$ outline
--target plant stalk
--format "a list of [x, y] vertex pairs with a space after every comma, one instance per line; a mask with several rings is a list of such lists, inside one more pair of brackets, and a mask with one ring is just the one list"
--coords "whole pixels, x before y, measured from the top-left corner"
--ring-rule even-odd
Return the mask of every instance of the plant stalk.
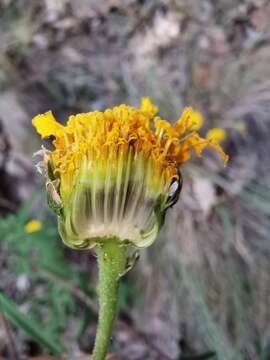
[[98, 286], [99, 298], [99, 313], [98, 324], [94, 348], [93, 355], [93, 360], [104, 360], [106, 356], [109, 347], [112, 334], [113, 326], [116, 314], [119, 282], [121, 274], [125, 271], [127, 255], [127, 245], [119, 245], [118, 239], [111, 239], [106, 241], [103, 245], [97, 247], [97, 254], [99, 270], [99, 282]]

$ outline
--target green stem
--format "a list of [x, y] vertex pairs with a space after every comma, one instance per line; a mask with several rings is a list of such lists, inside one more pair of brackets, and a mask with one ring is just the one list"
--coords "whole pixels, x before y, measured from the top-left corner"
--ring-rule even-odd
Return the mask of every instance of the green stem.
[[99, 293], [99, 314], [98, 325], [93, 355], [93, 360], [104, 360], [106, 356], [111, 339], [114, 320], [116, 315], [119, 281], [120, 275], [124, 272], [126, 265], [127, 246], [123, 245], [119, 245], [118, 239], [111, 239], [106, 241], [103, 245], [97, 247], [97, 253], [99, 269], [99, 285], [98, 289]]

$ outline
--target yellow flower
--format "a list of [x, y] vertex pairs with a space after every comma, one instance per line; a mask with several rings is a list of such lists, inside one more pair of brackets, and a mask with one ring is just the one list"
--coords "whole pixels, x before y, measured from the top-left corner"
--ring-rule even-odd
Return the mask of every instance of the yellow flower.
[[178, 199], [181, 186], [181, 176], [179, 167], [190, 158], [192, 149], [198, 157], [206, 146], [214, 148], [222, 157], [226, 164], [228, 158], [219, 145], [220, 137], [211, 135], [205, 139], [196, 132], [203, 124], [203, 115], [187, 107], [175, 125], [157, 116], [158, 107], [152, 104], [149, 98], [143, 98], [140, 109], [124, 105], [117, 106], [103, 112], [97, 111], [70, 116], [66, 126], [59, 124], [54, 118], [51, 112], [36, 116], [33, 120], [33, 125], [42, 138], [53, 136], [54, 151], [42, 150], [46, 172], [48, 197], [50, 204], [58, 214], [60, 235], [68, 245], [75, 248], [89, 248], [109, 237], [114, 237], [121, 241], [140, 247], [148, 246], [153, 242], [163, 222], [166, 210]]
[[36, 232], [41, 230], [43, 226], [41, 221], [37, 220], [33, 220], [29, 221], [25, 226], [24, 229], [26, 233], [31, 233]]

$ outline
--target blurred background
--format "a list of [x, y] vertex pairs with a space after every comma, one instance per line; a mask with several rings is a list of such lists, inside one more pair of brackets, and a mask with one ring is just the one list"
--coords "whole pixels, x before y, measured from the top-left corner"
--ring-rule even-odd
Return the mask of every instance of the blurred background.
[[[40, 140], [31, 125], [31, 117], [51, 109], [63, 123], [69, 114], [107, 108], [120, 103], [138, 105], [142, 96], [149, 96], [159, 105], [161, 116], [176, 121], [184, 106], [190, 105], [202, 112], [205, 119], [203, 133], [213, 126], [226, 129], [227, 137], [222, 146], [231, 157], [227, 169], [211, 151], [182, 167], [184, 184], [180, 200], [169, 212], [165, 227], [153, 246], [141, 252], [141, 258], [135, 267], [125, 278], [120, 290], [120, 312], [111, 349], [123, 360], [182, 360], [186, 359], [253, 360], [270, 360], [270, 232], [270, 65], [270, 2], [262, 0], [98, 0], [0, 0], [0, 291], [0, 353], [3, 359], [24, 359], [44, 354], [63, 355], [70, 359], [87, 359], [92, 349], [96, 327], [97, 303], [96, 289], [97, 263], [91, 253], [81, 253], [65, 248], [59, 239], [54, 215], [47, 208], [44, 181], [36, 172], [32, 155], [40, 146]], [[41, 220], [43, 227], [38, 231], [27, 233], [25, 225], [31, 218]]]

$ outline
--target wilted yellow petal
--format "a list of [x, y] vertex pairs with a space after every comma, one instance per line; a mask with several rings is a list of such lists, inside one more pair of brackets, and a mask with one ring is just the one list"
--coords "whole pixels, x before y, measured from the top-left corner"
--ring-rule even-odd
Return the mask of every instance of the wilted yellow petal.
[[217, 128], [213, 128], [207, 132], [207, 138], [208, 140], [212, 140], [218, 143], [222, 142], [225, 139], [226, 135], [225, 130], [223, 129]]
[[188, 122], [188, 128], [191, 130], [197, 130], [201, 128], [204, 122], [204, 119], [200, 112], [195, 111], [191, 111], [193, 112], [191, 113]]
[[224, 165], [226, 165], [229, 159], [229, 157], [223, 150], [220, 145], [216, 142], [214, 142], [210, 140], [209, 144], [208, 145], [214, 149], [214, 150], [220, 154], [223, 159], [224, 163]]
[[26, 224], [24, 228], [25, 232], [30, 233], [36, 232], [41, 230], [43, 226], [41, 221], [37, 220], [32, 220], [30, 221]]
[[52, 135], [57, 136], [62, 133], [63, 133], [64, 129], [65, 129], [64, 126], [57, 122], [53, 115], [51, 111], [49, 111], [45, 113], [40, 115], [35, 116], [32, 121], [33, 126], [34, 126], [39, 134], [44, 138], [48, 137]]
[[153, 105], [152, 101], [147, 97], [143, 97], [141, 103], [141, 111], [144, 112], [148, 113], [152, 117], [157, 113], [159, 109], [158, 106]]

